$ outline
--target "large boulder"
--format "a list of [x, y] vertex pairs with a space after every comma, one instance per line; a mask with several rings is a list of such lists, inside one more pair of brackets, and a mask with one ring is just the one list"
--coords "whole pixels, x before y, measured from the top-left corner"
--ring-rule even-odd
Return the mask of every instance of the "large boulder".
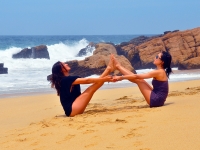
[[[155, 65], [153, 65], [153, 60], [158, 53], [162, 51], [168, 51], [172, 56], [172, 67], [178, 67], [188, 69], [194, 69], [198, 68], [195, 61], [194, 62], [193, 58], [198, 61], [200, 54], [200, 27], [191, 30], [181, 31], [177, 30], [171, 31], [166, 31], [165, 34], [148, 38], [142, 37], [130, 41], [138, 41], [140, 38], [139, 42], [128, 42], [118, 45], [116, 45], [117, 53], [121, 55], [123, 55], [131, 62], [132, 66], [136, 69], [140, 69], [151, 68], [155, 67]], [[190, 62], [191, 63], [187, 68], [187, 64]], [[194, 63], [194, 65], [191, 64]]]
[[192, 58], [188, 60], [184, 61], [180, 63], [178, 68], [181, 70], [190, 69], [199, 69], [200, 67], [200, 57], [194, 57], [196, 58]]
[[4, 64], [2, 63], [0, 63], [0, 74], [8, 74], [8, 68], [4, 68]]
[[45, 45], [40, 45], [38, 46], [30, 48], [32, 49], [26, 48], [22, 50], [18, 53], [17, 54], [13, 54], [12, 58], [34, 58], [32, 59], [41, 58], [50, 59], [49, 54], [47, 48], [47, 46]]
[[12, 55], [12, 58], [16, 58], [14, 59], [21, 58], [32, 58], [32, 50], [28, 48], [24, 48], [24, 49], [17, 53]]
[[[110, 57], [110, 54], [114, 54], [119, 62], [129, 70], [135, 73], [136, 73], [128, 59], [122, 55], [121, 56], [117, 55], [117, 53], [115, 47], [111, 44], [103, 43], [99, 43], [94, 47], [96, 48], [94, 51], [92, 56], [88, 57], [87, 57], [83, 60], [79, 61], [75, 60], [66, 62], [71, 68], [70, 73], [70, 75], [78, 75], [82, 77], [86, 77], [94, 74], [99, 75], [104, 71], [109, 62]], [[119, 74], [119, 72], [118, 71], [114, 71], [114, 74]]]
[[[154, 67], [153, 62], [153, 58], [156, 56], [152, 54], [154, 54], [161, 51], [162, 50], [164, 50], [162, 41], [158, 40], [161, 36], [162, 35], [157, 35], [159, 36], [147, 37], [139, 37], [135, 39], [133, 39], [129, 42], [126, 44], [124, 44], [116, 45], [117, 52], [119, 55], [123, 55], [131, 62], [132, 66], [136, 69], [149, 68]], [[137, 40], [140, 39], [139, 41]]]

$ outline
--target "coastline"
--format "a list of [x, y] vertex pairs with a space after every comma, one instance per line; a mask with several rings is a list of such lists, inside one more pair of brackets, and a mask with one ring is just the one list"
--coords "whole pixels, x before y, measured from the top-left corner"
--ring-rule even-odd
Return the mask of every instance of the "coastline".
[[[83, 114], [70, 118], [65, 116], [56, 93], [50, 94], [29, 95], [0, 99], [0, 113], [1, 131], [0, 141], [1, 149], [16, 150], [25, 148], [28, 149], [62, 149], [67, 147], [70, 149], [121, 149], [142, 149], [146, 150], [157, 149], [167, 150], [176, 148], [177, 150], [196, 149], [200, 147], [198, 140], [200, 137], [200, 131], [199, 127], [200, 121], [197, 119], [200, 112], [199, 106], [200, 90], [200, 80], [192, 80], [188, 81], [174, 82], [170, 83], [170, 93], [164, 106], [156, 108], [149, 108], [139, 90], [138, 87], [129, 87], [110, 89], [104, 89], [97, 91]], [[47, 141], [56, 141], [50, 143]], [[79, 144], [76, 144], [78, 140]]]
[[[45, 94], [56, 94], [56, 90], [51, 88], [49, 84], [49, 88], [40, 89], [40, 90], [35, 89], [29, 90], [24, 92], [23, 90], [12, 92], [11, 92], [4, 94], [0, 94], [0, 100], [6, 98], [18, 97], [25, 96], [44, 95]], [[113, 89], [122, 88], [133, 87], [137, 87], [137, 85], [133, 83], [132, 83], [127, 80], [126, 82], [120, 83], [122, 82], [116, 83], [104, 83], [104, 84], [99, 90]], [[179, 82], [190, 81], [197, 80], [200, 78], [198, 77], [194, 77], [196, 78], [191, 78], [187, 79], [185, 78], [177, 80], [172, 80], [168, 79], [169, 83]], [[90, 86], [90, 84], [86, 85], [81, 85], [81, 91], [83, 92], [86, 88]], [[148, 79], [147, 81], [151, 86], [151, 83], [152, 79]], [[177, 75], [181, 73], [183, 72], [175, 71]], [[200, 69], [197, 69], [199, 70], [194, 73], [200, 73]], [[188, 71], [183, 71], [186, 73], [188, 73]]]

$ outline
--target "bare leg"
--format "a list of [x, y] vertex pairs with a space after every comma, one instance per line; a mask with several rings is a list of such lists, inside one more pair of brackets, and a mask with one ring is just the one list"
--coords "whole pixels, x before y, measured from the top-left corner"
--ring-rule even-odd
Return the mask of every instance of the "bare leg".
[[[104, 83], [105, 82], [100, 82], [96, 83], [87, 88], [79, 97], [78, 96], [74, 102], [73, 101], [72, 107], [72, 111], [70, 115], [70, 116], [74, 116], [78, 114], [82, 114], [90, 101], [93, 95]], [[104, 71], [100, 76], [100, 78], [107, 76], [113, 69], [113, 65], [111, 59], [107, 67]]]
[[[133, 82], [137, 84], [140, 90], [148, 104], [150, 104], [150, 96], [153, 89], [145, 80], [141, 79], [132, 79], [134, 80], [130, 80], [128, 81]], [[112, 56], [112, 60], [115, 67], [115, 69], [119, 70], [123, 75], [128, 75], [135, 74], [125, 68], [118, 62], [114, 56]]]

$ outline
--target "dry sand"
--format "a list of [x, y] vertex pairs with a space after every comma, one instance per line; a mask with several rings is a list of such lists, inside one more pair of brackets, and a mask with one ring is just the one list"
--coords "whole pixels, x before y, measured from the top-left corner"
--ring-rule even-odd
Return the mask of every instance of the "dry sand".
[[94, 95], [84, 114], [73, 117], [74, 118], [65, 117], [59, 102], [59, 98], [54, 94], [29, 96], [25, 96], [12, 98], [4, 98], [0, 100], [0, 150], [20, 150], [24, 149], [31, 150], [60, 150], [64, 149], [71, 150], [102, 150], [106, 149], [111, 150], [193, 150], [200, 150], [200, 80], [170, 83], [170, 92], [164, 107], [155, 108], [149, 108], [137, 87], [124, 88], [114, 89], [100, 90]]

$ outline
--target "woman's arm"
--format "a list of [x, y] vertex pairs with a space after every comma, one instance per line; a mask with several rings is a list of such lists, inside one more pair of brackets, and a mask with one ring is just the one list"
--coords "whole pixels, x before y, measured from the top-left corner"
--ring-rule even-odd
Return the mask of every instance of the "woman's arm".
[[72, 83], [73, 85], [78, 84], [89, 84], [99, 82], [113, 82], [113, 80], [111, 76], [106, 76], [102, 78], [78, 78]]
[[134, 79], [141, 79], [156, 78], [158, 75], [159, 77], [160, 72], [157, 70], [153, 70], [153, 71], [143, 74], [134, 74], [130, 75], [118, 76], [114, 77], [114, 80], [118, 80], [119, 81], [125, 79], [129, 80]]

